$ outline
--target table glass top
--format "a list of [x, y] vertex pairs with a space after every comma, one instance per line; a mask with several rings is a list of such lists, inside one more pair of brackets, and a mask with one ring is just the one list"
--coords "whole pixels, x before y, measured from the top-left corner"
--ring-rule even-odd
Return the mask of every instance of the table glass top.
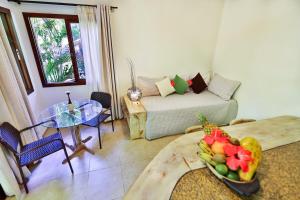
[[[53, 105], [46, 109], [42, 111], [42, 112], [39, 117], [39, 121], [41, 122], [50, 121], [42, 125], [47, 127], [54, 128], [64, 128], [79, 125], [88, 121], [98, 116], [99, 114], [102, 110], [102, 106], [99, 102], [91, 100], [81, 100], [77, 101], [73, 101], [74, 109], [73, 113], [69, 111], [67, 102], [63, 102]], [[52, 121], [55, 120], [56, 124]]]

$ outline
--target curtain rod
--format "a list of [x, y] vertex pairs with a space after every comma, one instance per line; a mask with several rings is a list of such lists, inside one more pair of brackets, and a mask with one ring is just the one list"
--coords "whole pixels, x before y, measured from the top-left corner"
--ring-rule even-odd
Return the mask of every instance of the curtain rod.
[[[86, 6], [97, 7], [97, 5], [82, 4], [68, 3], [55, 2], [39, 1], [32, 1], [16, 0], [7, 0], [10, 2], [14, 2], [19, 4], [24, 3], [42, 4], [58, 5], [71, 6]], [[112, 6], [111, 5], [111, 10], [118, 9], [118, 7]]]

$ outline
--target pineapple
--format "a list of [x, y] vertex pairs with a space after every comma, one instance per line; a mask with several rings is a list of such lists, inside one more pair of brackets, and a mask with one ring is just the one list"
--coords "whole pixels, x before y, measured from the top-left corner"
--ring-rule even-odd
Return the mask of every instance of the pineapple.
[[212, 130], [217, 129], [221, 130], [223, 131], [223, 135], [229, 136], [228, 133], [227, 133], [223, 130], [219, 128], [216, 124], [210, 123], [209, 123], [207, 119], [204, 115], [200, 113], [198, 116], [198, 119], [203, 127], [203, 130], [205, 134], [210, 134]]
[[206, 134], [210, 134], [212, 130], [218, 128], [218, 126], [214, 124], [208, 122], [207, 118], [203, 115], [201, 114], [199, 114], [198, 118], [200, 122], [203, 127], [203, 129], [205, 133]]

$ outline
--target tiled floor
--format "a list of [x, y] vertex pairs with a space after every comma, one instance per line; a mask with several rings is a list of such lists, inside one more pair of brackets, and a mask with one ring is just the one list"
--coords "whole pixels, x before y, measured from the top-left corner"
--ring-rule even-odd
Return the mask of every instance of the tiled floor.
[[[116, 129], [113, 134], [110, 124], [104, 124], [101, 129], [102, 133], [103, 145], [101, 150], [99, 149], [97, 135], [97, 128], [81, 128], [83, 138], [92, 135], [93, 139], [88, 142], [87, 146], [95, 150], [97, 154], [93, 155], [86, 152], [71, 161], [75, 172], [73, 177], [70, 171], [68, 165], [62, 165], [61, 163], [64, 158], [63, 151], [58, 152], [43, 159], [42, 161], [33, 172], [30, 178], [28, 185], [30, 192], [25, 198], [27, 200], [53, 200], [70, 199], [74, 200], [91, 199], [104, 200], [121, 199], [134, 181], [155, 155], [166, 145], [179, 136], [171, 136], [152, 141], [148, 141], [143, 139], [135, 140], [129, 140], [129, 132], [125, 120], [116, 121]], [[63, 136], [66, 142], [71, 142], [71, 137], [67, 130], [63, 130]]]

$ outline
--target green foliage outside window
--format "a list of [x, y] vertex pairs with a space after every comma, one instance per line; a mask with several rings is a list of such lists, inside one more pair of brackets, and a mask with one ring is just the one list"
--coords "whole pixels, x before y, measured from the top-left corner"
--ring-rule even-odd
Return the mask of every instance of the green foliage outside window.
[[[70, 82], [74, 81], [74, 73], [69, 44], [68, 40], [66, 27], [64, 19], [46, 18], [35, 18], [33, 17], [30, 19], [37, 43], [43, 67], [43, 70], [48, 83]], [[83, 74], [80, 78], [84, 78], [85, 73], [84, 72], [84, 67], [81, 49], [80, 38], [80, 32], [78, 24], [74, 25], [76, 26], [72, 26], [72, 30], [73, 40], [76, 51], [75, 51], [79, 74]], [[75, 42], [79, 44], [75, 47]], [[73, 39], [77, 38], [77, 42]]]

